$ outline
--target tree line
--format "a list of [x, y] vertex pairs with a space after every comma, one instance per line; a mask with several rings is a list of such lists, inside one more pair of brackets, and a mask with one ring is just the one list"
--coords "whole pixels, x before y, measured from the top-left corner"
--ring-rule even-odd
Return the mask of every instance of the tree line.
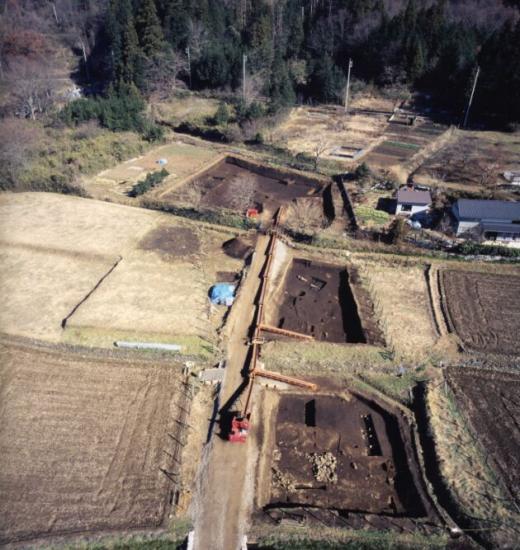
[[297, 101], [338, 102], [342, 98], [349, 57], [354, 59], [354, 74], [357, 79], [383, 87], [399, 85], [408, 86], [428, 92], [437, 103], [455, 112], [462, 111], [469, 94], [477, 66], [481, 67], [479, 86], [475, 99], [475, 112], [508, 120], [520, 120], [520, 103], [516, 98], [520, 77], [520, 27], [517, 1], [490, 3], [489, 8], [470, 1], [469, 11], [459, 15], [456, 9], [457, 3], [446, 0], [422, 1], [344, 0], [219, 0], [111, 0], [107, 7], [101, 39], [106, 41], [105, 58], [96, 67], [98, 76], [114, 83], [131, 83], [144, 93], [167, 92], [178, 79], [195, 89], [225, 89], [242, 92], [243, 55], [247, 58], [246, 97], [267, 99], [274, 110]]

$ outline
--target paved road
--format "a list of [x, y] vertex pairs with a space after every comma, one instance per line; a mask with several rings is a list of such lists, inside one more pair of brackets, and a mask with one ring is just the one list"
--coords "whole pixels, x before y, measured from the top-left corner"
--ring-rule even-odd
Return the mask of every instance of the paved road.
[[[202, 460], [205, 464], [198, 489], [195, 525], [195, 549], [200, 550], [234, 550], [240, 547], [247, 519], [248, 503], [252, 502], [253, 490], [247, 482], [247, 459], [251, 458], [254, 442], [251, 437], [245, 444], [227, 442], [214, 434], [212, 441], [205, 450]], [[266, 259], [265, 254], [269, 240], [267, 236], [259, 235], [253, 260], [247, 278], [233, 307], [227, 328], [228, 344], [226, 373], [221, 393], [221, 406], [229, 400], [240, 386], [243, 380], [241, 373], [245, 363], [248, 349], [246, 341], [255, 311], [254, 301], [260, 284], [259, 276]]]

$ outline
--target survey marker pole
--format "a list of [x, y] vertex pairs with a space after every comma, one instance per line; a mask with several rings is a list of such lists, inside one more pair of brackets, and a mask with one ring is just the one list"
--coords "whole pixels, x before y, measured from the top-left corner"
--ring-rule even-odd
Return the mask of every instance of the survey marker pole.
[[189, 46], [188, 46], [185, 51], [186, 51], [188, 63], [189, 80], [189, 84], [190, 90], [192, 87], [192, 82], [191, 63], [190, 50]]
[[350, 84], [350, 79], [351, 69], [353, 66], [353, 62], [351, 58], [349, 58], [348, 69], [347, 82], [345, 94], [345, 98], [344, 113], [347, 114], [348, 112], [349, 90]]
[[473, 100], [480, 72], [480, 68], [478, 65], [477, 68], [471, 94], [469, 100], [465, 115], [463, 124], [463, 128], [466, 128], [470, 110]]
[[242, 60], [242, 74], [243, 72], [242, 91], [244, 105], [246, 102], [246, 66], [247, 56], [243, 53]]

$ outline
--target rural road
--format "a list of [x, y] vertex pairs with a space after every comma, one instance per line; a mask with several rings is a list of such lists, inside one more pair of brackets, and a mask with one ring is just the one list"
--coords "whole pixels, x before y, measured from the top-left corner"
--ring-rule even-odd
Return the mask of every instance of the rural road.
[[[241, 547], [248, 511], [253, 498], [252, 490], [248, 489], [248, 458], [252, 455], [254, 443], [253, 438], [249, 438], [245, 444], [230, 443], [215, 435], [204, 452], [202, 459], [204, 464], [200, 476], [195, 513], [195, 530], [194, 545], [196, 550], [234, 550]], [[221, 394], [220, 406], [226, 404], [243, 381], [241, 372], [246, 361], [248, 348], [247, 341], [249, 329], [253, 322], [256, 308], [255, 299], [260, 283], [260, 275], [266, 259], [265, 255], [269, 240], [269, 236], [259, 235], [252, 263], [246, 279], [232, 310], [227, 329], [228, 342], [226, 371]]]

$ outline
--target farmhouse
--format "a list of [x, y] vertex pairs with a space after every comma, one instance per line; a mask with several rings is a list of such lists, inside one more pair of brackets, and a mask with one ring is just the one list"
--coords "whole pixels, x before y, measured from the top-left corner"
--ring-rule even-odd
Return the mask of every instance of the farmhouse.
[[477, 235], [482, 236], [485, 240], [502, 241], [511, 241], [520, 240], [520, 202], [514, 202], [494, 200], [480, 200], [460, 199], [452, 206], [452, 211], [456, 221], [456, 236], [473, 235]]
[[427, 211], [431, 203], [431, 196], [429, 191], [420, 191], [408, 187], [399, 188], [397, 195], [396, 214], [400, 214], [409, 216]]

